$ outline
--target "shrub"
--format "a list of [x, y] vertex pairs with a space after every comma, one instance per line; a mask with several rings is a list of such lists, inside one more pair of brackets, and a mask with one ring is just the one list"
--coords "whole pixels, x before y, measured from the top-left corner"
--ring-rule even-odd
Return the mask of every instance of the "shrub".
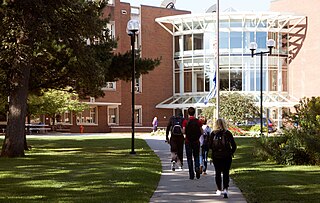
[[263, 159], [271, 159], [281, 164], [296, 165], [320, 165], [320, 97], [313, 97], [309, 99], [305, 98], [300, 101], [299, 105], [295, 106], [296, 112], [286, 115], [287, 120], [290, 127], [284, 130], [284, 134], [278, 137], [262, 137], [258, 140], [257, 145], [256, 155]]
[[[251, 127], [249, 131], [256, 132], [260, 132], [260, 125], [258, 124], [259, 125], [255, 125]], [[267, 127], [263, 126], [262, 130], [264, 131], [262, 132], [267, 132]]]

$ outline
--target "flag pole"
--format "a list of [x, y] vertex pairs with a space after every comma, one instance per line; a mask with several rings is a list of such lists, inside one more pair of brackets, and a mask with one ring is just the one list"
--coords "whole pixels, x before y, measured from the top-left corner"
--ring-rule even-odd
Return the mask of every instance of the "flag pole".
[[220, 28], [219, 21], [219, 4], [219, 0], [217, 0], [216, 7], [216, 26], [217, 24], [216, 33], [216, 46], [217, 52], [216, 62], [217, 66], [216, 67], [216, 116], [217, 120], [219, 118], [220, 106], [220, 82], [219, 65], [219, 55], [220, 57], [219, 48], [219, 26]]

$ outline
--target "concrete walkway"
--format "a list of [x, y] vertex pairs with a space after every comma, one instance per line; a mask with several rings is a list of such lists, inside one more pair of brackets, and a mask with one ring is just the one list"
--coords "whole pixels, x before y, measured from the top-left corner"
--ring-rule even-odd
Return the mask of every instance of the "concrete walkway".
[[[145, 135], [141, 137], [143, 137], [149, 145], [159, 157], [161, 161], [162, 165], [162, 172], [160, 180], [158, 186], [151, 199], [150, 198], [150, 203], [154, 203], [158, 202], [165, 203], [163, 202], [169, 203], [202, 202], [230, 202], [245, 203], [246, 201], [241, 192], [233, 183], [231, 179], [230, 183], [229, 192], [229, 199], [224, 199], [222, 195], [219, 196], [215, 194], [216, 188], [214, 178], [214, 169], [213, 165], [208, 165], [207, 175], [201, 175], [200, 179], [189, 180], [186, 158], [184, 158], [184, 169], [179, 171], [177, 169], [174, 173], [171, 169], [170, 154], [170, 148], [169, 144], [165, 143], [164, 136], [151, 136]], [[184, 150], [184, 156], [185, 154], [185, 148]]]

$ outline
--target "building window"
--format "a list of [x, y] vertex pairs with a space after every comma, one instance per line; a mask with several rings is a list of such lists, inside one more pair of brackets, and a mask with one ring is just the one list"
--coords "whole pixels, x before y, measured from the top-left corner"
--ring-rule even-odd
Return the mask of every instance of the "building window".
[[176, 72], [175, 75], [175, 93], [180, 93], [180, 72]]
[[257, 32], [256, 35], [256, 42], [259, 50], [260, 49], [266, 49], [267, 33], [265, 32]]
[[142, 123], [142, 106], [135, 106], [135, 124], [141, 125]]
[[196, 79], [196, 91], [199, 92], [204, 92], [204, 74], [203, 70], [201, 71], [200, 69], [199, 71], [195, 71], [195, 74], [194, 72]]
[[230, 70], [230, 90], [233, 91], [242, 91], [242, 72], [241, 68], [234, 70]]
[[192, 35], [194, 36], [194, 50], [202, 50], [203, 48], [203, 34], [196, 34]]
[[192, 92], [192, 72], [190, 71], [187, 72], [186, 70], [184, 73], [184, 90], [185, 94], [187, 92]]
[[119, 111], [118, 106], [109, 106], [108, 109], [108, 124], [111, 125], [115, 125], [119, 123]]
[[90, 107], [90, 109], [86, 110], [85, 110], [82, 112], [78, 113], [77, 118], [77, 124], [98, 124], [97, 115], [98, 117], [97, 112], [97, 107]]
[[137, 93], [141, 93], [142, 91], [142, 78], [140, 75], [140, 77], [135, 79], [135, 92]]
[[219, 37], [219, 47], [223, 49], [228, 49], [229, 47], [229, 33], [227, 32], [220, 32]]
[[115, 91], [116, 89], [116, 82], [107, 82], [105, 87], [102, 88], [102, 90], [110, 90]]
[[108, 5], [114, 5], [115, 4], [115, 0], [108, 0]]
[[242, 48], [242, 33], [240, 32], [231, 32], [230, 35], [230, 48]]
[[192, 35], [190, 34], [186, 35], [184, 35], [184, 51], [188, 51], [192, 50]]
[[220, 89], [223, 91], [229, 91], [229, 73], [228, 69], [221, 69], [219, 73], [220, 73]]
[[56, 117], [56, 123], [59, 124], [64, 124], [64, 125], [68, 124], [72, 124], [72, 113], [68, 111], [64, 112], [66, 113], [58, 114]]
[[109, 36], [113, 39], [115, 39], [115, 22], [113, 21], [109, 21], [106, 26], [107, 29], [109, 33]]
[[180, 52], [180, 48], [179, 44], [180, 38], [179, 36], [175, 36], [174, 38], [175, 42], [175, 50], [176, 54], [178, 52]]

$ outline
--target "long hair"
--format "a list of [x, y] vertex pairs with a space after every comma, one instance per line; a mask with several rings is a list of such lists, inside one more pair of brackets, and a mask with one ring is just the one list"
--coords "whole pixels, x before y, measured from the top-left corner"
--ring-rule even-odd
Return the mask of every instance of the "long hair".
[[217, 119], [213, 127], [213, 130], [216, 131], [224, 131], [228, 130], [228, 128], [225, 120], [221, 118]]

